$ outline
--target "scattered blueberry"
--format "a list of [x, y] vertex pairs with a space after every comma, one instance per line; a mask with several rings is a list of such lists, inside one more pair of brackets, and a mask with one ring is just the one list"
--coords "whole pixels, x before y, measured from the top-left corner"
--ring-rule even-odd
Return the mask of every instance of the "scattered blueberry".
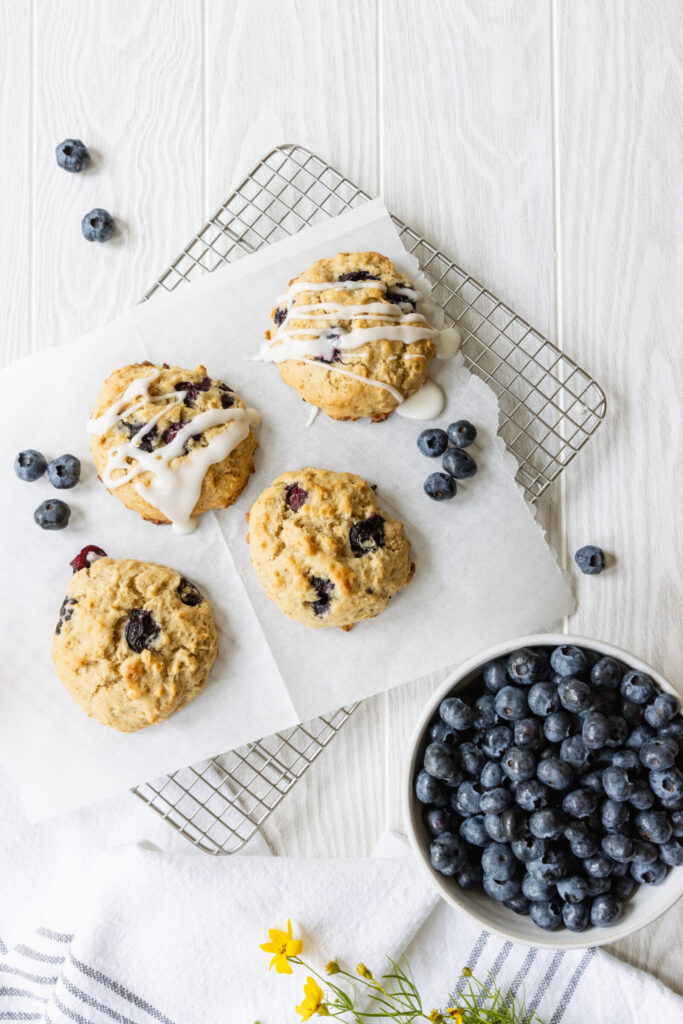
[[470, 478], [476, 474], [477, 470], [477, 463], [468, 452], [463, 449], [457, 448], [449, 448], [443, 456], [442, 463], [443, 468], [446, 472], [457, 480]]
[[90, 567], [94, 561], [101, 557], [107, 557], [106, 552], [96, 545], [87, 545], [77, 554], [73, 560], [69, 563], [74, 573]]
[[586, 545], [575, 552], [574, 560], [583, 574], [599, 574], [605, 569], [606, 563], [605, 554], [599, 547], [591, 545]]
[[448, 438], [445, 430], [434, 428], [430, 428], [422, 431], [417, 438], [417, 446], [421, 453], [429, 457], [437, 457], [441, 455], [446, 451], [448, 444]]
[[39, 451], [32, 449], [28, 449], [19, 453], [14, 460], [14, 469], [16, 474], [22, 481], [29, 482], [33, 482], [40, 478], [46, 472], [47, 464], [45, 457]]
[[467, 420], [459, 420], [449, 425], [447, 429], [447, 436], [451, 444], [458, 448], [465, 448], [472, 444], [476, 438], [477, 434], [476, 428]]
[[440, 501], [449, 499], [455, 496], [457, 488], [456, 483], [453, 477], [445, 473], [437, 472], [430, 475], [426, 480], [424, 484], [424, 490], [427, 495], [434, 500]]
[[114, 233], [115, 227], [115, 223], [110, 213], [102, 208], [95, 208], [85, 215], [82, 220], [81, 226], [83, 235], [85, 239], [91, 242], [99, 242], [103, 243], [108, 241]]
[[56, 499], [50, 499], [41, 503], [36, 509], [34, 513], [34, 520], [43, 530], [60, 530], [64, 528], [68, 525], [71, 513], [70, 507], [63, 501]]
[[57, 163], [60, 168], [72, 173], [79, 173], [87, 168], [89, 161], [90, 155], [86, 147], [82, 141], [77, 139], [66, 139], [56, 147], [55, 152]]
[[55, 488], [62, 489], [66, 489], [74, 487], [78, 483], [80, 476], [80, 460], [76, 457], [70, 454], [64, 454], [49, 462], [47, 466], [47, 471], [50, 481]]

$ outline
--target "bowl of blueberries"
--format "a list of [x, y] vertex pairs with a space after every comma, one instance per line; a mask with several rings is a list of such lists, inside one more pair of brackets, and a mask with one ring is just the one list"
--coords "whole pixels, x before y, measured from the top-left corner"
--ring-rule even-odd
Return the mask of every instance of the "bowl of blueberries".
[[676, 691], [658, 672], [627, 652], [598, 640], [546, 633], [503, 643], [459, 667], [434, 695], [421, 718], [413, 740], [405, 784], [406, 820], [411, 843], [423, 867], [446, 902], [512, 941], [550, 948], [578, 948], [616, 941], [653, 921], [683, 896], [683, 719]]

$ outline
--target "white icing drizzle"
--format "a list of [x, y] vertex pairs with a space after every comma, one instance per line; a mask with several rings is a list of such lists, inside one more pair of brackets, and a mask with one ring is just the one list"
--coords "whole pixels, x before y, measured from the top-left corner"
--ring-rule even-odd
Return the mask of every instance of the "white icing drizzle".
[[[159, 377], [161, 371], [155, 368], [148, 376], [134, 380], [119, 399], [100, 416], [88, 422], [87, 432], [100, 437], [122, 420], [148, 403], [161, 404], [161, 409], [129, 440], [110, 450], [102, 478], [105, 485], [112, 490], [134, 480], [139, 474], [148, 473], [152, 479], [147, 483], [137, 482], [133, 485], [138, 494], [163, 513], [178, 533], [189, 533], [196, 527], [196, 518], [192, 518], [192, 512], [199, 497], [203, 480], [210, 466], [223, 460], [248, 436], [250, 428], [260, 423], [260, 416], [255, 409], [223, 408], [210, 409], [195, 416], [181, 427], [171, 442], [149, 452], [143, 451], [136, 442], [145, 436], [168, 410], [183, 402], [187, 392], [183, 390], [152, 396], [148, 392], [151, 383]], [[170, 463], [184, 454], [183, 449], [190, 437], [204, 432], [216, 426], [226, 426], [203, 445], [196, 446], [172, 467]]]
[[453, 357], [459, 349], [462, 342], [462, 331], [458, 326], [445, 329], [440, 332], [440, 336], [436, 344], [436, 357], [442, 359], [448, 359]]
[[396, 413], [404, 418], [422, 420], [434, 419], [440, 415], [445, 405], [445, 396], [438, 384], [431, 380], [427, 380], [418, 391], [397, 407]]
[[403, 396], [396, 388], [386, 382], [380, 381], [374, 378], [367, 378], [361, 375], [340, 367], [338, 364], [322, 364], [321, 362], [311, 359], [303, 358], [298, 360], [319, 368], [323, 366], [327, 369], [340, 374], [357, 379], [366, 384], [386, 390], [395, 398], [399, 405], [404, 402]]
[[313, 424], [320, 411], [319, 407], [313, 406], [311, 409], [309, 416], [305, 424], [305, 427], [308, 428]]

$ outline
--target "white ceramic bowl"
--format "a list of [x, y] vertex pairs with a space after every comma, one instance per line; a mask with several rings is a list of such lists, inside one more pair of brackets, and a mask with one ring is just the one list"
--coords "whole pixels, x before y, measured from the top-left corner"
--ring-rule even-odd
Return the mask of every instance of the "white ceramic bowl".
[[633, 668], [648, 673], [661, 688], [680, 697], [680, 693], [653, 668], [624, 650], [594, 639], [563, 634], [540, 634], [515, 639], [501, 644], [469, 660], [452, 673], [430, 700], [421, 717], [413, 738], [404, 779], [404, 815], [410, 840], [422, 868], [440, 894], [453, 908], [474, 918], [482, 927], [496, 932], [509, 940], [539, 947], [558, 949], [574, 949], [614, 942], [649, 924], [675, 904], [683, 894], [683, 866], [670, 869], [664, 882], [657, 886], [640, 885], [624, 906], [624, 914], [615, 925], [603, 929], [589, 925], [583, 933], [575, 933], [563, 928], [555, 932], [548, 932], [535, 925], [530, 917], [517, 914], [485, 895], [483, 890], [464, 890], [452, 879], [441, 874], [432, 868], [429, 858], [429, 844], [431, 839], [424, 821], [424, 806], [414, 797], [414, 779], [422, 766], [424, 752], [429, 740], [428, 729], [443, 698], [466, 686], [475, 679], [486, 662], [522, 647], [543, 645], [553, 647], [563, 644], [574, 644], [617, 658]]

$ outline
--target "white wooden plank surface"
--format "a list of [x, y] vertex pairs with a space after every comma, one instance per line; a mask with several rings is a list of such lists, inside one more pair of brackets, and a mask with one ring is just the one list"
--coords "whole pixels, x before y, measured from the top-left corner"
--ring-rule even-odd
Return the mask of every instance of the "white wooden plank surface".
[[[0, 357], [5, 362], [103, 323], [135, 300], [245, 172], [277, 142], [298, 141], [330, 160], [470, 269], [607, 385], [609, 418], [541, 511], [556, 545], [569, 551], [592, 540], [612, 551], [618, 563], [599, 580], [574, 575], [580, 603], [569, 628], [621, 642], [680, 679], [680, 552], [675, 549], [680, 459], [680, 345], [673, 325], [680, 254], [676, 239], [676, 183], [680, 178], [680, 6], [676, 0], [633, 0], [627, 5], [586, 0], [431, 0], [283, 0], [117, 0], [109, 3], [6, 0], [0, 7], [0, 115], [4, 137], [23, 142], [0, 165]], [[367, 855], [386, 825], [399, 826], [398, 788], [401, 760], [425, 687], [368, 700], [264, 829], [275, 852], [293, 855]], [[617, 952], [680, 988], [677, 952], [682, 913], [676, 911], [618, 947]], [[69, 134], [82, 136], [95, 155], [94, 167], [82, 176], [68, 176], [54, 164], [54, 145]], [[123, 227], [115, 243], [91, 246], [80, 237], [80, 217], [95, 204], [108, 207]]]

